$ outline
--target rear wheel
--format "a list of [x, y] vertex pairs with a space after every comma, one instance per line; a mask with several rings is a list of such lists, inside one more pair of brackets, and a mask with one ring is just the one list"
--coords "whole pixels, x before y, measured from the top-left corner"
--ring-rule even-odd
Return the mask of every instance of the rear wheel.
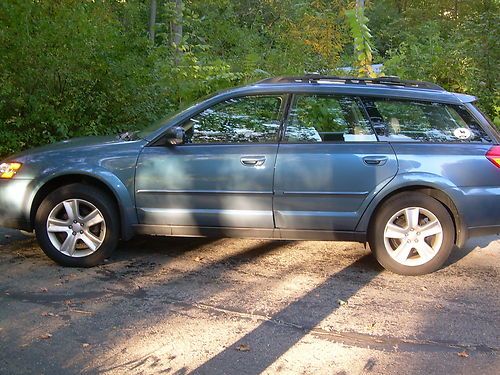
[[455, 235], [455, 230], [453, 222], [446, 208], [437, 200], [427, 195], [417, 192], [405, 192], [388, 199], [377, 212], [372, 226], [369, 233], [369, 242], [376, 258], [385, 268], [393, 272], [404, 275], [420, 275], [432, 272], [440, 268], [447, 259], [453, 247]]
[[90, 267], [100, 264], [109, 256], [116, 247], [119, 235], [119, 227], [117, 222], [115, 205], [108, 195], [95, 188], [80, 184], [72, 184], [60, 188], [48, 195], [38, 209], [35, 221], [35, 230], [38, 241], [45, 254], [58, 263], [65, 266], [84, 267]]

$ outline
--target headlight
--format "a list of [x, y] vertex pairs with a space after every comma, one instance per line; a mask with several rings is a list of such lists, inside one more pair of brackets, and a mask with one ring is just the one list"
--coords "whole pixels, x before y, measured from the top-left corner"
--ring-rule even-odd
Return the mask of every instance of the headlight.
[[12, 162], [8, 163], [4, 163], [0, 164], [0, 178], [3, 179], [10, 179], [21, 169], [22, 165], [22, 163], [15, 162]]

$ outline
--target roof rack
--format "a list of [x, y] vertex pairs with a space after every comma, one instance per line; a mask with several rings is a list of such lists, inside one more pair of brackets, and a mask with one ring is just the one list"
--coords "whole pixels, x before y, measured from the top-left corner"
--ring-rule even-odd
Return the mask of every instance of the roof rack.
[[409, 80], [402, 80], [398, 77], [394, 76], [390, 76], [374, 78], [367, 78], [349, 77], [333, 76], [314, 74], [308, 74], [308, 75], [293, 77], [294, 76], [286, 77], [281, 77], [267, 78], [256, 83], [259, 84], [293, 83], [302, 83], [315, 84], [324, 83], [349, 84], [372, 85], [377, 85], [379, 84], [389, 86], [404, 87], [442, 91], [447, 91], [438, 85], [430, 82]]

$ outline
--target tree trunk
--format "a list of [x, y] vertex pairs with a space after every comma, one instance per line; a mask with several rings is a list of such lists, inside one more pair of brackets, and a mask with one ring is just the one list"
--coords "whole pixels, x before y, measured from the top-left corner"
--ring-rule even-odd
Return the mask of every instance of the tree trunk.
[[175, 4], [174, 11], [174, 16], [172, 22], [171, 20], [171, 25], [172, 41], [175, 47], [175, 63], [178, 64], [180, 60], [181, 51], [180, 46], [182, 42], [183, 32], [183, 7], [182, 0], [170, 0]]
[[155, 26], [156, 22], [157, 6], [157, 0], [151, 0], [150, 3], [150, 11], [149, 15], [148, 30], [149, 38], [154, 44], [155, 36]]

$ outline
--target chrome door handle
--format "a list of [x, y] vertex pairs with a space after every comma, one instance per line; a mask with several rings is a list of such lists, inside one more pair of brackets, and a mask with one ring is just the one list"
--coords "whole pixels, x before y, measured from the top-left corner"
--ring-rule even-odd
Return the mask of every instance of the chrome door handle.
[[255, 167], [262, 166], [265, 162], [267, 157], [263, 156], [242, 156], [240, 159], [241, 164], [245, 166], [251, 167]]
[[368, 157], [363, 157], [363, 160], [365, 164], [370, 165], [383, 165], [387, 162], [388, 158], [384, 156], [366, 156]]

